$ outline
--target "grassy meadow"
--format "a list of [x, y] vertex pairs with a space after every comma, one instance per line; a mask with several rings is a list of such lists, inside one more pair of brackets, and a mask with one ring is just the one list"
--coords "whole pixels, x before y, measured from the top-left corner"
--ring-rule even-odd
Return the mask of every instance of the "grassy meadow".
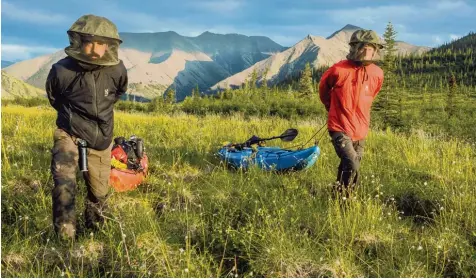
[[[49, 107], [2, 106], [1, 173], [2, 184], [1, 215], [1, 273], [4, 277], [476, 277], [476, 150], [474, 144], [453, 139], [444, 140], [416, 129], [403, 136], [390, 131], [372, 131], [368, 136], [362, 166], [362, 184], [352, 200], [342, 203], [331, 198], [330, 187], [335, 178], [338, 159], [326, 134], [320, 142], [321, 155], [314, 167], [301, 172], [278, 174], [252, 169], [247, 172], [229, 170], [213, 155], [224, 141], [241, 142], [255, 134], [263, 137], [279, 135], [288, 128], [297, 128], [301, 134], [291, 143], [273, 142], [268, 144], [288, 147], [305, 143], [324, 123], [325, 119], [314, 117], [306, 120], [213, 115], [195, 116], [182, 113], [166, 114], [116, 113], [115, 136], [135, 134], [143, 138], [150, 161], [150, 174], [145, 183], [133, 192], [111, 193], [107, 220], [102, 230], [96, 233], [90, 233], [79, 228], [78, 238], [71, 242], [61, 242], [55, 237], [51, 219], [51, 192], [53, 184], [49, 169], [55, 114]], [[78, 175], [78, 193], [76, 203], [79, 225], [83, 224], [85, 185]]]

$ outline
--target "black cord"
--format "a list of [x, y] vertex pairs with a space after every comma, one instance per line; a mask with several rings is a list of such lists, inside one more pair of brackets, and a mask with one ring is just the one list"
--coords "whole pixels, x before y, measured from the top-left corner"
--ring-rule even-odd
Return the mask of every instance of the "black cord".
[[[321, 132], [323, 128], [327, 126], [327, 123], [325, 123], [309, 140], [305, 143], [304, 144], [300, 144], [287, 148], [290, 149], [297, 147], [301, 147], [299, 148], [301, 149], [306, 145], [314, 138], [320, 133], [318, 132]], [[322, 138], [325, 134], [326, 133], [322, 133], [322, 134], [318, 140], [316, 142], [316, 146], [317, 144]]]

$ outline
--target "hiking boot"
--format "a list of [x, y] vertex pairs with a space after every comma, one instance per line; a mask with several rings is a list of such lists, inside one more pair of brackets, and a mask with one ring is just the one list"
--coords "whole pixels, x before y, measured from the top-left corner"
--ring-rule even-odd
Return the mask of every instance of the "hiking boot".
[[73, 240], [75, 237], [76, 232], [76, 228], [74, 224], [70, 223], [64, 223], [60, 225], [60, 226], [58, 234], [61, 237], [59, 238]]
[[105, 204], [101, 205], [100, 203], [93, 203], [89, 201], [86, 202], [85, 215], [85, 224], [86, 228], [94, 231], [98, 231], [101, 226], [104, 222], [104, 218], [103, 216], [105, 209], [106, 211], [106, 206]]

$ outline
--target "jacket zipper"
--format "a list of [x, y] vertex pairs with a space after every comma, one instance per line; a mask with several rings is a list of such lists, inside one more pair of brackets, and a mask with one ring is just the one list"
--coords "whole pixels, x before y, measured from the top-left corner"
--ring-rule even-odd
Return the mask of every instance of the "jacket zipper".
[[[97, 94], [95, 80], [93, 72], [90, 72], [92, 80], [93, 90], [94, 102], [96, 110], [95, 113], [96, 119], [98, 119], [98, 109], [97, 98]], [[99, 131], [98, 125], [99, 125], [97, 121], [95, 127], [96, 129], [95, 133], [94, 144], [96, 144]]]

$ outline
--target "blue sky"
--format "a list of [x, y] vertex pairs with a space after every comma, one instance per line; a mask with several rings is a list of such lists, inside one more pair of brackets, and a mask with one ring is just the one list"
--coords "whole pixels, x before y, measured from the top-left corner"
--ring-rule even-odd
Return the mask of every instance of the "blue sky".
[[61, 49], [68, 45], [66, 31], [77, 18], [84, 14], [94, 14], [104, 16], [112, 20], [118, 27], [120, 32], [158, 32], [171, 30], [186, 36], [196, 36], [206, 31], [223, 34], [236, 33], [247, 35], [264, 35], [285, 46], [291, 46], [309, 34], [326, 37], [347, 24], [352, 24], [368, 29], [373, 29], [382, 34], [388, 21], [393, 23], [398, 34], [397, 39], [416, 45], [435, 46], [476, 30], [476, 0], [422, 0], [414, 1], [404, 0], [398, 1], [376, 0], [371, 1], [349, 0], [334, 0], [330, 1], [312, 0], [164, 0], [151, 1], [75, 0], [1, 0], [1, 34], [2, 60], [23, 60]]

